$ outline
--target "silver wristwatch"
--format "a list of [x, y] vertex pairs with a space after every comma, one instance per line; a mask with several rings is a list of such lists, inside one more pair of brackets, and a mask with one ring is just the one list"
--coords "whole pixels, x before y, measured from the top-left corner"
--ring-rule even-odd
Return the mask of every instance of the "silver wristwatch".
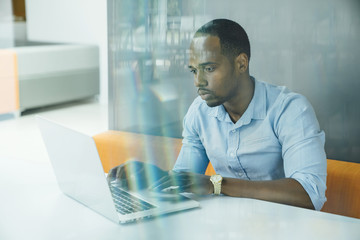
[[210, 176], [210, 181], [211, 181], [214, 187], [214, 194], [216, 195], [220, 195], [221, 191], [221, 187], [222, 181], [223, 179], [221, 175], [217, 174]]

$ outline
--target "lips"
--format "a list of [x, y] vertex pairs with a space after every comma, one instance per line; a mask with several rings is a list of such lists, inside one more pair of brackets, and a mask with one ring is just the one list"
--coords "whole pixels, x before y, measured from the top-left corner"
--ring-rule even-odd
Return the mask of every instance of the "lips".
[[203, 100], [208, 100], [211, 96], [211, 91], [204, 89], [198, 89], [198, 93], [201, 97]]
[[204, 89], [198, 89], [198, 93], [201, 97], [201, 95], [206, 95], [211, 93], [211, 91]]

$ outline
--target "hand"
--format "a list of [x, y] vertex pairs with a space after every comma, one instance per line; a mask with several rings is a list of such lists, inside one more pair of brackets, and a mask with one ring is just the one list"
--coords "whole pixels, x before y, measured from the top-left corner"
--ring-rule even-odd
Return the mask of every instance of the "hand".
[[213, 186], [210, 180], [210, 176], [188, 172], [178, 172], [170, 171], [169, 174], [163, 177], [152, 185], [149, 187], [153, 190], [157, 191], [174, 192], [178, 193], [179, 192], [190, 192], [201, 195], [204, 195], [213, 193]]
[[113, 180], [117, 184], [122, 188], [131, 190], [135, 190], [144, 189], [164, 176], [168, 174], [167, 172], [152, 164], [142, 162], [138, 161], [127, 161], [125, 163], [111, 169], [108, 174], [107, 178], [108, 182], [113, 182]]

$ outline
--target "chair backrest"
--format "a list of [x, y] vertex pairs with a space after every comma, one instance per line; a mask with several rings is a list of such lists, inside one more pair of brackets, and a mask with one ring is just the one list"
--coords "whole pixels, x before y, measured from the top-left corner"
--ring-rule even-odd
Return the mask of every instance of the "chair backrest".
[[108, 172], [112, 168], [121, 164], [129, 160], [134, 160], [143, 161], [151, 163], [156, 163], [161, 168], [165, 170], [170, 170], [174, 165], [182, 145], [182, 139], [147, 135], [128, 132], [116, 131], [107, 131], [93, 136], [104, 170], [104, 172]]
[[321, 211], [331, 213], [347, 216], [351, 217], [360, 218], [360, 164], [356, 163], [333, 160], [327, 159], [327, 188], [326, 193], [327, 201], [324, 205]]
[[211, 176], [212, 175], [216, 174], [216, 173], [211, 163], [209, 162], [208, 166], [206, 170], [205, 175]]
[[[173, 166], [180, 151], [182, 144], [182, 139], [146, 135], [134, 133], [118, 131], [108, 131], [95, 135], [93, 138], [96, 144], [99, 155], [105, 172], [107, 172], [112, 168], [121, 164], [131, 159], [136, 159], [142, 161], [150, 160], [155, 158], [164, 159], [164, 155], [167, 162], [158, 163], [159, 167], [170, 170]], [[216, 174], [210, 162], [205, 174], [210, 175]]]

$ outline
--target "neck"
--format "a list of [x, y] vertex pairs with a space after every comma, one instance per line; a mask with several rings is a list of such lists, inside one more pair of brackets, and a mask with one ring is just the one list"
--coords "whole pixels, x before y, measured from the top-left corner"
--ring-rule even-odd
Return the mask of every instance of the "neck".
[[228, 101], [223, 104], [230, 117], [233, 122], [234, 123], [235, 123], [239, 120], [246, 110], [251, 101], [254, 94], [255, 83], [254, 82], [250, 77], [251, 76], [247, 76], [247, 78], [243, 81], [241, 81], [242, 83], [239, 89], [239, 91], [236, 97]]

